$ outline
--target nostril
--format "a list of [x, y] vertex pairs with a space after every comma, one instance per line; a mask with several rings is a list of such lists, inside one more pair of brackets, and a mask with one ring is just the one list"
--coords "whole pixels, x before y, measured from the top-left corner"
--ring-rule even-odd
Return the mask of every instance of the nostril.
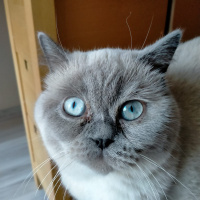
[[104, 147], [107, 148], [110, 144], [114, 142], [114, 141], [110, 139], [106, 139], [105, 141], [104, 139]]
[[99, 139], [95, 140], [96, 145], [100, 148], [103, 149], [103, 139]]
[[109, 139], [102, 139], [98, 138], [100, 139], [94, 139], [96, 140], [92, 139], [101, 150], [102, 148], [102, 150], [106, 148], [112, 143], [115, 142], [113, 140]]

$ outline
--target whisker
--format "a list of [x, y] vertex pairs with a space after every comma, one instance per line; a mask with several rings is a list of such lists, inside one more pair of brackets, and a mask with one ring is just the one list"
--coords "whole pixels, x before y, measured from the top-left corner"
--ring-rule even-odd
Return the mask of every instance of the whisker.
[[[57, 192], [58, 192], [60, 187], [61, 187], [62, 183], [61, 181], [55, 193], [54, 199], [52, 200], [55, 200]], [[59, 182], [61, 179], [60, 177]]]
[[[142, 170], [140, 166], [136, 163], [135, 162], [136, 165], [140, 170], [143, 174], [147, 181], [153, 193], [156, 200], [157, 200], [157, 198], [154, 190], [153, 189], [151, 184], [150, 181], [149, 177], [145, 174], [144, 170]], [[155, 185], [152, 183], [158, 195], [159, 197], [158, 191], [156, 189]], [[159, 198], [160, 200], [160, 197]]]
[[43, 179], [37, 189], [35, 193], [35, 197], [37, 194], [39, 189], [44, 181], [47, 177], [57, 166], [55, 165], [52, 169], [51, 167], [51, 171], [50, 169], [49, 171]]
[[[49, 194], [48, 193], [48, 198], [49, 200], [52, 193], [56, 187], [59, 182], [60, 182], [61, 178], [61, 176], [56, 182], [55, 184], [52, 188]], [[54, 199], [55, 199], [56, 194], [55, 192], [53, 200]], [[59, 172], [56, 178], [60, 175]], [[57, 190], [56, 189], [56, 191], [57, 191]]]
[[58, 40], [63, 51], [66, 56], [67, 59], [67, 55], [65, 50], [64, 49], [59, 36], [57, 24], [57, 14], [55, 15], [56, 21], [56, 31], [58, 39]]
[[130, 35], [131, 41], [131, 50], [132, 48], [132, 35], [130, 27], [128, 23], [128, 19], [129, 19], [132, 13], [131, 11], [129, 15], [126, 19], [126, 24], [127, 24]]
[[[47, 194], [50, 188], [53, 184], [53, 183], [60, 174], [61, 171], [65, 169], [71, 164], [73, 163], [73, 161], [71, 162], [70, 163], [66, 165], [66, 163], [63, 163], [59, 169], [58, 170], [56, 174], [52, 180], [49, 184], [49, 186], [47, 188], [46, 193], [44, 197], [44, 200], [45, 200], [45, 197], [47, 197]], [[55, 186], [54, 186], [50, 192], [50, 194], [49, 193], [48, 198], [50, 198], [50, 195], [52, 192]], [[63, 165], [64, 167], [62, 170]], [[60, 176], [60, 178], [59, 181], [61, 178]]]
[[[128, 173], [126, 172], [127, 177], [131, 186], [134, 188], [133, 185], [131, 181], [131, 179]], [[128, 197], [128, 194], [127, 195]]]
[[63, 195], [63, 200], [65, 200], [66, 194], [67, 194], [67, 190], [65, 188], [65, 191]]
[[[134, 187], [131, 181], [131, 178], [127, 172], [126, 173], [129, 179], [129, 181], [132, 187], [134, 188]], [[149, 199], [148, 193], [147, 192], [146, 187], [144, 187], [142, 188], [146, 191], [145, 192], [147, 199]], [[138, 174], [136, 174], [138, 179], [142, 182], [141, 176], [140, 178], [138, 175]], [[128, 164], [127, 167], [129, 167], [131, 170], [131, 168]], [[123, 162], [123, 161], [122, 160], [122, 162]], [[124, 162], [124, 164], [125, 164], [125, 163]]]
[[146, 160], [152, 164], [156, 166], [162, 170], [169, 175], [172, 179], [176, 181], [184, 187], [193, 197], [197, 200], [197, 197], [193, 194], [191, 190], [180, 181], [178, 179], [168, 172], [162, 167], [156, 163], [156, 162], [149, 158], [141, 154], [140, 153], [141, 157], [142, 157]]
[[[52, 173], [53, 169], [57, 166], [55, 165], [48, 173], [43, 179], [37, 189], [35, 193], [35, 197], [36, 196], [39, 189], [46, 178], [50, 173], [51, 171]], [[64, 153], [64, 151], [62, 151], [60, 152], [53, 157], [54, 158], [58, 155], [62, 153]], [[61, 156], [57, 158], [59, 158], [63, 157], [63, 155], [59, 155]], [[40, 167], [35, 173], [42, 168]], [[51, 159], [51, 158], [50, 157], [50, 159]]]
[[[173, 176], [162, 167], [156, 163], [156, 162], [149, 158], [141, 154], [140, 154], [144, 159], [148, 161], [152, 164], [156, 166], [162, 170], [166, 173], [171, 177], [173, 181], [175, 181], [175, 180]], [[174, 182], [174, 184], [175, 183], [177, 182]]]
[[[46, 190], [46, 194], [44, 196], [44, 200], [45, 200], [45, 197], [47, 197], [48, 192], [50, 188], [53, 184], [56, 179], [60, 174], [59, 172], [60, 170], [58, 167], [58, 170], [49, 184]], [[52, 192], [54, 188], [50, 191], [50, 194], [49, 193], [48, 198], [50, 198], [50, 195]], [[64, 163], [63, 163], [60, 168], [62, 168], [63, 165], [64, 167]]]
[[149, 169], [144, 166], [147, 171], [148, 169], [148, 171], [153, 177], [158, 184], [162, 191], [164, 195], [166, 200], [168, 200], [168, 199], [165, 192], [164, 191], [162, 187], [157, 179]]
[[152, 25], [154, 17], [153, 15], [151, 21], [147, 34], [146, 37], [142, 46], [141, 48], [142, 50], [144, 46], [149, 35]]
[[[122, 160], [120, 160], [125, 166], [131, 169], [133, 169], [131, 167]], [[145, 187], [144, 188], [146, 197], [147, 197], [148, 200], [149, 198], [148, 193]], [[147, 179], [148, 180], [146, 176], [147, 176], [143, 171], [143, 174], [146, 180]], [[140, 177], [136, 174], [139, 180], [140, 179], [141, 181], [142, 183], [142, 181], [141, 177]], [[149, 180], [148, 183], [152, 191], [153, 191], [153, 190], [150, 183], [149, 184]], [[112, 160], [115, 161], [117, 161], [115, 159], [111, 157]], [[135, 164], [139, 167], [135, 162], [133, 163]], [[133, 187], [134, 189], [134, 186], [132, 184], [131, 182], [131, 184]], [[113, 148], [112, 150], [116, 153]], [[143, 169], [139, 168], [141, 172], [141, 170]], [[129, 176], [127, 172], [128, 178]]]
[[[23, 188], [23, 190], [22, 194], [23, 193], [24, 193], [27, 187], [27, 186], [33, 177], [37, 172], [39, 169], [40, 169], [46, 164], [50, 161], [51, 161], [51, 158], [49, 158], [47, 159], [41, 163], [28, 174], [24, 180], [20, 185], [14, 194], [12, 198], [13, 200], [14, 198], [19, 191], [20, 188]], [[55, 157], [59, 154], [63, 152], [60, 152], [56, 154], [52, 157]], [[27, 181], [26, 185], [23, 187], [23, 185], [24, 185], [26, 181]]]

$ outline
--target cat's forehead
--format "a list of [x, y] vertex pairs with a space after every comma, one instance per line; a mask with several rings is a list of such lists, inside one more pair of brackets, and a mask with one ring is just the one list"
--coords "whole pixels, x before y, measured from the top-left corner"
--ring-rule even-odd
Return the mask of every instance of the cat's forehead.
[[102, 49], [88, 52], [74, 52], [70, 57], [68, 65], [65, 69], [60, 70], [56, 73], [53, 73], [47, 81], [47, 85], [50, 85], [52, 95], [60, 100], [67, 97], [73, 96], [77, 96], [88, 101], [91, 106], [98, 108], [108, 107], [115, 104], [120, 104], [126, 101], [139, 98], [154, 98], [157, 94], [161, 95], [160, 91], [162, 87], [160, 87], [160, 75], [156, 72], [150, 72], [150, 67], [146, 65], [137, 59], [137, 53], [136, 51], [117, 49]]
[[81, 85], [86, 89], [82, 91], [87, 91], [86, 95], [88, 99], [98, 104], [101, 102], [102, 105], [104, 103], [108, 104], [120, 99], [131, 100], [128, 98], [136, 98], [138, 94], [142, 97], [147, 95], [156, 93], [155, 86], [156, 82], [160, 84], [160, 77], [158, 73], [154, 72], [150, 72], [150, 66], [146, 66], [143, 62], [139, 61], [138, 56], [138, 51], [127, 50], [117, 49], [99, 49], [101, 50], [90, 51], [85, 53], [77, 52], [74, 55], [75, 60], [71, 62], [76, 62], [77, 68], [77, 73], [79, 73], [79, 77], [74, 84]]
[[138, 55], [138, 51], [136, 50], [126, 50], [120, 49], [104, 48], [106, 49], [101, 49], [84, 52], [75, 52], [71, 55], [71, 59], [69, 59], [73, 62], [77, 62], [80, 66], [83, 65], [91, 66], [96, 65], [100, 66], [101, 65], [105, 65], [105, 61], [107, 64], [108, 65], [113, 63], [122, 62], [126, 62], [129, 60], [136, 60], [136, 59]]

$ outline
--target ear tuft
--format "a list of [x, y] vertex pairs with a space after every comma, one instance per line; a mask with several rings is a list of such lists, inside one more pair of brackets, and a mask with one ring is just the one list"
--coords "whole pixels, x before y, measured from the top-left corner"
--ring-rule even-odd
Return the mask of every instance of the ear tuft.
[[140, 55], [140, 60], [151, 65], [152, 66], [152, 70], [158, 70], [162, 73], [165, 73], [167, 70], [169, 65], [178, 46], [182, 35], [182, 31], [178, 29], [170, 33], [156, 42], [152, 45], [149, 46], [142, 50], [141, 57]]
[[51, 38], [44, 33], [42, 32], [38, 32], [37, 36], [38, 36], [39, 43], [44, 55], [45, 59], [50, 70], [50, 71], [54, 71], [58, 65], [62, 65], [60, 64], [67, 61], [67, 51], [66, 51], [52, 40]]

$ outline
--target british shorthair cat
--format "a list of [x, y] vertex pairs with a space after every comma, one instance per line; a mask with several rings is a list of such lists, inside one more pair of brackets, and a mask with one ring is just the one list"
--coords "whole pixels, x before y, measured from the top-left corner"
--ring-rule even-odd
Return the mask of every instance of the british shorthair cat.
[[185, 43], [179, 44], [182, 33], [180, 30], [175, 30], [151, 45], [141, 50], [107, 48], [85, 52], [79, 51], [70, 52], [64, 49], [53, 41], [44, 33], [38, 33], [38, 38], [49, 68], [49, 72], [45, 79], [45, 88], [37, 101], [35, 109], [35, 119], [39, 129], [45, 146], [51, 158], [58, 167], [63, 187], [77, 200], [194, 200], [200, 199], [200, 70], [200, 38], [196, 38]]

